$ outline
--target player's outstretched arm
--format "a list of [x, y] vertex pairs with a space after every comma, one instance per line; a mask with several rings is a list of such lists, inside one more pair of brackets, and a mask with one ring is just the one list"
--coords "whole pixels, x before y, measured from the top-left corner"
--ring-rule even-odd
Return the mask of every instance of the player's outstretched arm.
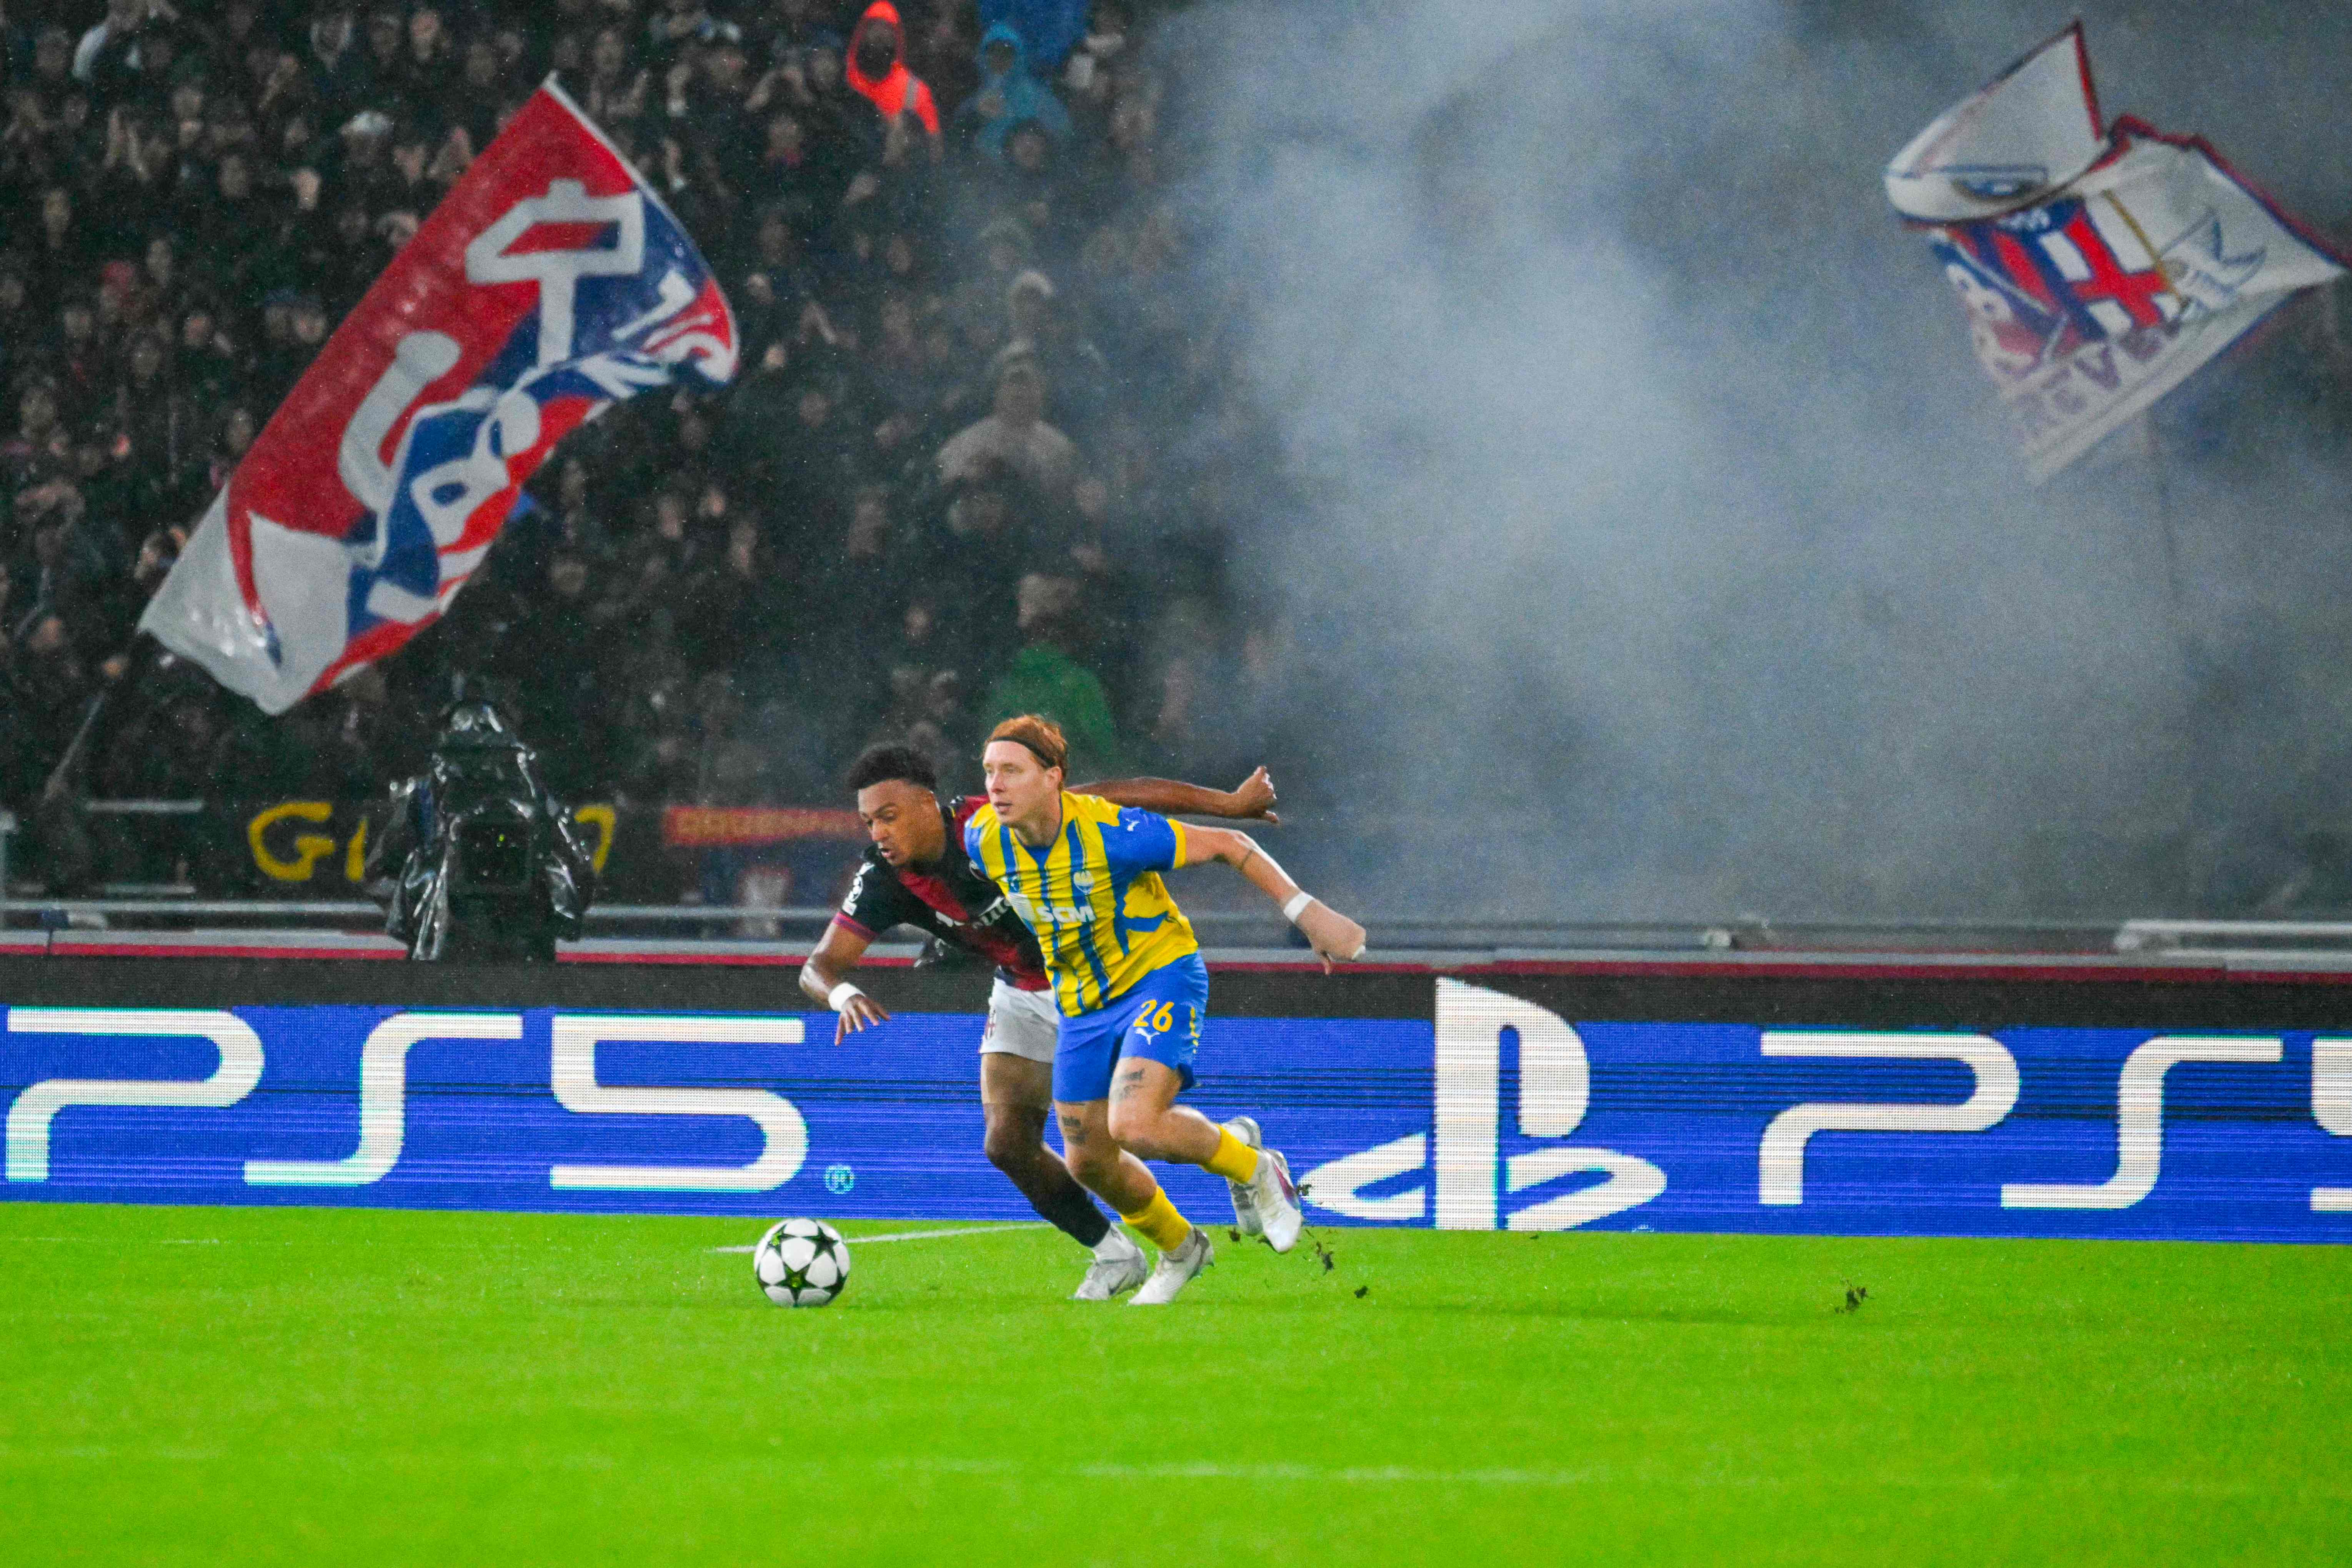
[[871, 940], [836, 921], [829, 925], [820, 943], [804, 963], [798, 980], [804, 994], [837, 1013], [835, 1045], [841, 1043], [849, 1034], [887, 1021], [889, 1013], [844, 976], [858, 964]]
[[1306, 934], [1328, 974], [1334, 962], [1360, 958], [1368, 940], [1363, 927], [1300, 889], [1277, 863], [1246, 834], [1229, 829], [1192, 826], [1185, 828], [1186, 864], [1196, 864], [1214, 860], [1232, 865], [1255, 886], [1282, 906], [1285, 914]]
[[1107, 781], [1076, 787], [1075, 793], [1097, 796], [1121, 806], [1138, 807], [1163, 816], [1202, 816], [1237, 819], [1257, 819], [1277, 826], [1281, 822], [1274, 808], [1277, 798], [1267, 770], [1262, 765], [1233, 791], [1214, 790], [1187, 783], [1146, 777]]

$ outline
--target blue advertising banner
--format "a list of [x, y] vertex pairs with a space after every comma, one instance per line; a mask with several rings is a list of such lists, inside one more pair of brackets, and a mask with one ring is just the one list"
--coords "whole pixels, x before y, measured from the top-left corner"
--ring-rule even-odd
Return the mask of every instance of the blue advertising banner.
[[[1218, 1118], [1248, 1110], [1288, 1154], [1318, 1222], [1540, 1231], [1581, 1226], [1671, 1231], [2352, 1241], [2352, 1033], [2174, 1033], [2141, 1028], [1787, 1028], [1717, 1023], [1577, 1022], [1504, 992], [1440, 977], [1429, 1017], [1210, 1019], [1195, 1102]], [[974, 1015], [911, 1012], [835, 1046], [831, 1015], [463, 1009], [311, 1005], [211, 1009], [9, 1007], [0, 1039], [7, 1198], [49, 1200], [1001, 1219], [1027, 1216], [1026, 1205], [982, 1157]], [[1181, 1167], [1168, 1172], [1171, 1195], [1200, 1218], [1223, 1212], [1223, 1183]]]

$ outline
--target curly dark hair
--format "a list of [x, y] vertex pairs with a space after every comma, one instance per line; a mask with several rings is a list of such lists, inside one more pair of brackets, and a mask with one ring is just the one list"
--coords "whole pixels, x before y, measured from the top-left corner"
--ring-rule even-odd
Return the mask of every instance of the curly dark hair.
[[846, 774], [846, 785], [855, 792], [882, 782], [903, 780], [937, 794], [939, 778], [932, 763], [921, 752], [905, 742], [882, 742], [867, 747], [856, 759]]

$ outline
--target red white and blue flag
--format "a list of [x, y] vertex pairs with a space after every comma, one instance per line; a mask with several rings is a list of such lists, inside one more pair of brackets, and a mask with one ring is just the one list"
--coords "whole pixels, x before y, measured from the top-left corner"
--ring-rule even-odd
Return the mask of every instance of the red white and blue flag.
[[1969, 315], [1975, 350], [2015, 420], [2033, 479], [2048, 479], [2153, 405], [2299, 292], [2343, 276], [2347, 263], [2326, 242], [2243, 179], [2203, 140], [2168, 137], [2129, 117], [2104, 127], [2078, 23], [1935, 121], [1898, 155], [1885, 174], [1888, 197], [1907, 220], [1922, 228]]
[[483, 561], [527, 479], [564, 436], [619, 400], [682, 381], [714, 387], [730, 380], [738, 359], [735, 323], [714, 277], [674, 215], [553, 83], [544, 85], [477, 160], [330, 339], [216, 497], [140, 626], [272, 714], [391, 654], [439, 616]]

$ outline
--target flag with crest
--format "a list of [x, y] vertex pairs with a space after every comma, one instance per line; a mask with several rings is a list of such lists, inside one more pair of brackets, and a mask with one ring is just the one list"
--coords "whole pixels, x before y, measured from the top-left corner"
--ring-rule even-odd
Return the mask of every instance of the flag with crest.
[[2347, 264], [2331, 245], [2241, 176], [2203, 139], [2170, 137], [2133, 118], [2104, 125], [2079, 22], [1936, 121], [1896, 157], [1885, 176], [1888, 199], [1927, 238], [1967, 313], [1974, 349], [2013, 417], [2032, 478], [2045, 480], [2135, 418], [2301, 291], [2341, 278]]

